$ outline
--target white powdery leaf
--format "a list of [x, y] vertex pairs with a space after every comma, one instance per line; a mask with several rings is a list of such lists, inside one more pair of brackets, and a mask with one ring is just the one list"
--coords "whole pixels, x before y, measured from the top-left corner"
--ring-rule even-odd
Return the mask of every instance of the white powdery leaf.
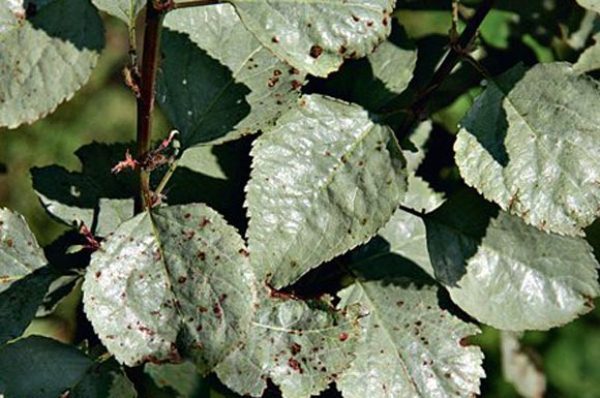
[[429, 398], [454, 396], [469, 397], [479, 393], [480, 379], [485, 376], [482, 366], [483, 354], [479, 348], [465, 345], [464, 338], [479, 333], [478, 327], [460, 320], [439, 307], [436, 289], [429, 287], [419, 289], [413, 286], [402, 286], [374, 281], [368, 282], [358, 281], [340, 293], [341, 305], [360, 304], [368, 311], [368, 316], [361, 319], [362, 337], [356, 351], [356, 358], [349, 369], [343, 373], [336, 384], [345, 398], [409, 398], [418, 397]]
[[24, 218], [20, 215], [7, 209], [0, 209], [0, 293], [8, 289], [12, 283], [28, 275], [37, 269], [43, 267], [47, 262], [43, 251], [39, 245], [35, 237], [29, 228]]
[[317, 95], [303, 97], [297, 107], [283, 116], [274, 128], [257, 139], [252, 150], [253, 168], [247, 188], [246, 203], [250, 219], [248, 233], [251, 262], [259, 278], [267, 278], [276, 288], [288, 285], [310, 270], [368, 240], [387, 222], [406, 192], [406, 162], [391, 129], [374, 123], [370, 120], [367, 112], [358, 106]]
[[328, 387], [342, 371], [347, 368], [352, 360], [360, 330], [356, 321], [358, 315], [354, 308], [344, 311], [335, 310], [326, 302], [301, 300], [281, 295], [269, 296], [266, 291], [261, 300], [247, 338], [241, 348], [230, 355], [216, 368], [216, 372], [221, 381], [233, 390], [242, 395], [261, 397], [267, 386], [267, 379], [271, 379], [281, 390], [284, 398], [307, 398], [317, 395]]
[[[158, 77], [158, 98], [162, 107], [182, 135], [183, 146], [188, 146], [210, 142], [222, 142], [270, 128], [279, 117], [293, 106], [300, 95], [299, 91], [305, 81], [306, 73], [292, 67], [277, 57], [245, 28], [232, 6], [227, 4], [178, 10], [168, 13], [164, 25], [171, 31], [183, 34], [190, 39], [178, 38], [168, 31], [163, 40], [166, 58]], [[170, 51], [169, 46], [178, 46]]]
[[540, 229], [567, 235], [583, 235], [582, 229], [592, 223], [600, 214], [600, 143], [600, 85], [594, 80], [578, 73], [567, 63], [538, 64], [521, 76], [523, 70], [518, 66], [495, 81], [490, 81], [485, 91], [477, 100], [463, 121], [455, 143], [456, 161], [466, 183], [480, 191], [486, 198], [499, 204], [502, 209], [518, 216]]
[[302, 0], [271, 0], [258, 2], [254, 0], [228, 0], [235, 6], [244, 25], [267, 47], [280, 58], [294, 66], [317, 76], [326, 76], [339, 68], [345, 58], [358, 58], [367, 55], [390, 34], [391, 28], [390, 16], [395, 5], [395, 0], [332, 0], [317, 2]]
[[76, 0], [50, 1], [40, 6], [35, 15], [27, 20], [22, 8], [23, 2], [1, 0], [0, 8], [0, 127], [15, 128], [24, 123], [31, 123], [54, 111], [59, 104], [68, 99], [88, 80], [104, 45], [104, 34], [102, 22], [95, 8], [87, 1]]
[[209, 371], [233, 349], [244, 336], [252, 315], [255, 298], [254, 284], [244, 243], [233, 227], [227, 225], [222, 217], [206, 206], [196, 204], [161, 208], [151, 213], [143, 213], [121, 225], [94, 255], [83, 285], [85, 310], [96, 331], [107, 348], [121, 362], [131, 366], [149, 361], [158, 362], [178, 359], [180, 352], [193, 359], [200, 371]]

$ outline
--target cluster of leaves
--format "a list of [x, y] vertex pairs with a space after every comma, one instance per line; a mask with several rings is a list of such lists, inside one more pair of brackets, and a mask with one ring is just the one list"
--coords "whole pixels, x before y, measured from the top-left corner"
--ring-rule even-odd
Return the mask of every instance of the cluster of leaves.
[[[328, 2], [231, 0], [226, 3], [170, 10], [165, 17], [156, 90], [158, 103], [179, 135], [180, 148], [169, 164], [153, 170], [150, 187], [166, 195], [156, 207], [134, 214], [134, 200], [139, 188], [134, 172], [111, 173], [131, 144], [91, 144], [78, 150], [82, 171], [74, 173], [56, 165], [32, 170], [33, 185], [46, 211], [74, 230], [43, 250], [20, 215], [0, 209], [0, 392], [7, 397], [58, 397], [66, 391], [73, 397], [136, 397], [136, 387], [126, 375], [139, 366], [160, 387], [170, 388], [181, 396], [191, 396], [195, 373], [213, 374], [234, 394], [262, 397], [272, 382], [288, 398], [316, 396], [333, 384], [343, 397], [469, 396], [479, 393], [483, 356], [479, 348], [468, 343], [479, 322], [502, 330], [508, 377], [518, 379], [513, 366], [532, 367], [518, 349], [517, 332], [558, 327], [589, 311], [600, 292], [596, 259], [584, 232], [600, 215], [600, 165], [595, 155], [600, 148], [600, 84], [586, 73], [600, 67], [597, 44], [585, 50], [576, 64], [557, 62], [507, 68], [492, 76], [474, 56], [465, 55], [484, 75], [486, 84], [462, 122], [456, 137], [454, 158], [463, 181], [470, 187], [445, 198], [417, 174], [432, 127], [430, 120], [414, 126], [406, 104], [423, 97], [419, 64], [438, 54], [419, 54], [403, 12], [413, 9], [409, 0], [395, 11], [395, 0], [332, 0]], [[146, 2], [141, 0], [0, 0], [0, 125], [12, 128], [44, 117], [86, 82], [104, 44], [99, 9], [127, 23], [133, 47]], [[49, 312], [72, 289], [83, 289], [83, 309], [94, 330], [77, 348], [42, 337], [20, 338], [33, 317]], [[503, 29], [511, 29], [512, 2], [504, 1], [496, 17]], [[429, 105], [431, 111], [448, 105], [453, 90], [445, 85]], [[452, 74], [463, 95], [481, 77], [466, 79], [464, 67]], [[482, 39], [502, 48], [502, 40], [482, 28]], [[581, 5], [600, 12], [600, 3], [581, 0]], [[524, 390], [540, 384], [534, 372]], [[250, 161], [250, 179], [242, 172]], [[243, 203], [235, 197], [243, 189]]]

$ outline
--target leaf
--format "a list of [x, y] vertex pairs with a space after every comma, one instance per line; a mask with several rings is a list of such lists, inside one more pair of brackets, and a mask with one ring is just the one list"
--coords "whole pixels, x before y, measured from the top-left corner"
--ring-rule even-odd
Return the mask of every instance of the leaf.
[[317, 3], [304, 0], [278, 0], [258, 3], [254, 0], [229, 0], [235, 7], [243, 23], [257, 38], [265, 46], [279, 57], [297, 68], [305, 70], [314, 75], [323, 77], [338, 69], [344, 58], [359, 58], [368, 54], [389, 35], [391, 25], [390, 16], [395, 4], [395, 0], [333, 0]]
[[465, 347], [463, 342], [466, 337], [480, 333], [476, 326], [464, 322], [439, 307], [435, 288], [426, 287], [419, 289], [413, 286], [401, 286], [375, 281], [365, 282], [358, 281], [339, 293], [341, 300], [340, 305], [361, 304], [369, 315], [361, 319], [362, 338], [356, 351], [356, 356], [350, 368], [341, 375], [336, 384], [345, 398], [380, 397], [396, 398], [403, 397], [415, 397], [454, 396], [469, 397], [479, 393], [480, 380], [485, 374], [482, 367], [483, 355], [479, 347]]
[[114, 359], [101, 363], [96, 363], [88, 369], [86, 373], [80, 381], [70, 391], [68, 398], [136, 398], [138, 395], [132, 382], [128, 379], [123, 370]]
[[112, 361], [97, 363], [73, 346], [63, 344], [55, 340], [39, 336], [31, 336], [7, 345], [0, 347], [0, 393], [9, 398], [25, 397], [30, 398], [40, 398], [57, 397], [69, 390], [69, 397], [78, 398], [136, 398], [135, 390], [116, 363]]
[[42, 303], [50, 285], [58, 276], [47, 267], [36, 270], [13, 283], [10, 287], [0, 293], [0, 344], [3, 344], [22, 335], [25, 330], [36, 315], [39, 307]]
[[600, 1], [596, 0], [575, 0], [583, 7], [589, 9], [596, 12], [600, 13]]
[[293, 106], [299, 96], [299, 89], [304, 83], [306, 74], [279, 60], [242, 25], [233, 7], [227, 4], [177, 10], [168, 14], [164, 25], [169, 28], [163, 37], [163, 51], [165, 55], [158, 77], [158, 99], [170, 120], [182, 134], [182, 143], [184, 147], [216, 141], [221, 142], [234, 139], [271, 127], [281, 114]]
[[521, 78], [522, 69], [517, 67], [498, 79], [491, 81], [463, 121], [455, 144], [456, 160], [462, 175], [467, 184], [476, 188], [488, 199], [498, 203], [502, 209], [522, 217], [527, 223], [544, 230], [569, 235], [583, 235], [582, 228], [592, 223], [600, 214], [600, 181], [598, 177], [600, 166], [597, 155], [600, 150], [600, 117], [597, 110], [600, 105], [600, 92], [598, 83], [589, 77], [577, 75], [569, 64], [565, 63], [537, 64]]
[[[117, 175], [111, 173], [111, 168], [122, 159], [127, 149], [127, 144], [105, 144], [93, 143], [79, 148], [75, 153], [82, 164], [81, 172], [69, 171], [59, 166], [53, 165], [40, 168], [35, 167], [31, 169], [33, 186], [44, 207], [52, 216], [70, 226], [76, 225], [82, 222], [91, 228], [96, 225], [97, 235], [110, 233], [118, 222], [133, 215], [133, 205], [130, 198], [137, 194], [137, 186], [135, 182], [135, 174], [124, 172]], [[98, 222], [94, 222], [96, 211]]]
[[398, 94], [402, 93], [408, 86], [413, 76], [413, 73], [416, 66], [417, 58], [417, 50], [408, 44], [407, 40], [401, 41], [397, 44], [390, 40], [388, 40], [380, 44], [375, 51], [367, 57], [372, 68], [374, 77], [384, 83], [385, 87], [393, 93]]
[[[407, 171], [415, 173], [425, 158], [426, 154], [425, 145], [429, 139], [433, 128], [431, 121], [428, 120], [421, 123], [417, 126], [409, 137], [407, 146], [413, 146], [415, 150], [403, 150], [403, 154], [407, 162]], [[404, 142], [400, 145], [404, 146]]]
[[346, 62], [339, 71], [323, 79], [311, 79], [311, 85], [308, 90], [316, 88], [320, 93], [360, 105], [380, 117], [385, 118], [378, 113], [388, 114], [389, 110], [385, 107], [407, 88], [413, 77], [417, 59], [417, 50], [415, 45], [406, 35], [403, 28], [393, 19], [391, 35], [365, 58]]
[[521, 347], [518, 334], [511, 332], [501, 332], [501, 339], [502, 366], [504, 378], [508, 381], [512, 383], [520, 395], [526, 398], [534, 398], [543, 397], [546, 391], [546, 377], [539, 367], [533, 360], [532, 356]]
[[598, 265], [587, 242], [581, 238], [556, 235], [543, 232], [504, 212], [497, 213], [473, 194], [465, 193], [453, 197], [439, 208], [425, 217], [429, 253], [436, 276], [442, 275], [441, 281], [446, 285], [453, 301], [470, 315], [482, 322], [499, 329], [510, 331], [543, 330], [562, 325], [593, 309], [592, 300], [600, 294], [597, 269]]
[[600, 69], [600, 33], [593, 35], [594, 43], [583, 52], [573, 67], [573, 70], [578, 73], [585, 73], [599, 69]]
[[244, 243], [233, 227], [228, 226], [220, 215], [204, 205], [197, 204], [162, 208], [150, 213], [143, 213], [121, 225], [93, 256], [83, 284], [85, 312], [103, 343], [119, 362], [132, 366], [148, 361], [163, 362], [177, 359], [181, 353], [193, 358], [201, 371], [209, 370], [228, 354], [243, 337], [253, 312], [254, 292]]
[[[379, 235], [389, 243], [389, 251], [412, 261], [419, 266], [430, 275], [434, 275], [433, 267], [430, 262], [427, 244], [425, 224], [422, 219], [399, 208], [393, 215], [387, 224], [379, 231]], [[426, 182], [419, 177], [410, 174], [408, 181], [408, 190], [403, 205], [417, 211], [431, 211], [443, 203], [443, 196], [433, 191]]]
[[4, 292], [16, 281], [28, 275], [46, 264], [46, 258], [35, 237], [29, 228], [24, 218], [20, 215], [7, 209], [0, 209], [0, 293]]
[[118, 18], [127, 23], [130, 29], [135, 29], [137, 16], [146, 4], [146, 0], [92, 0], [93, 4], [99, 9], [113, 16]]
[[305, 301], [277, 295], [269, 297], [263, 296], [251, 326], [249, 334], [243, 346], [229, 355], [215, 370], [220, 380], [238, 394], [260, 397], [266, 388], [268, 377], [281, 389], [284, 398], [306, 398], [321, 393], [350, 363], [358, 335], [358, 329], [354, 323], [354, 312], [335, 311], [328, 303], [316, 301]]
[[14, 343], [0, 347], [0, 375], [0, 392], [8, 398], [18, 397], [39, 398], [57, 397], [74, 385], [83, 377], [88, 369], [93, 365], [93, 361], [84, 354], [75, 348], [44, 337], [33, 336], [19, 340]]
[[193, 363], [186, 361], [180, 364], [157, 364], [147, 363], [144, 368], [144, 372], [149, 375], [157, 386], [161, 388], [168, 388], [176, 392], [176, 396], [182, 398], [191, 398], [195, 397], [206, 396], [208, 388], [200, 377]]
[[[139, 192], [135, 172], [124, 171], [115, 175], [111, 171], [112, 167], [124, 158], [125, 151], [134, 144], [107, 144], [93, 143], [81, 147], [75, 153], [82, 164], [81, 171], [70, 171], [55, 165], [31, 169], [34, 188], [44, 207], [53, 217], [70, 226], [83, 222], [98, 236], [104, 237], [113, 231], [119, 224], [133, 216], [133, 197]], [[199, 156], [187, 156], [201, 147], [185, 151], [180, 164], [163, 192], [167, 194], [164, 203], [175, 204], [183, 204], [197, 202], [205, 203], [222, 213], [230, 220], [245, 219], [242, 209], [242, 197], [223, 202], [222, 197], [239, 197], [247, 178], [246, 171], [241, 172], [239, 168], [248, 168], [249, 161], [247, 143], [238, 141], [207, 149], [213, 152], [214, 158], [196, 165]], [[167, 168], [164, 166], [154, 171], [151, 180], [151, 188], [155, 189]], [[217, 173], [215, 168], [220, 167], [220, 174], [213, 176], [201, 174], [194, 170], [202, 170], [205, 165], [213, 161], [212, 169], [207, 172]], [[203, 189], [190, 189], [189, 186], [201, 186]]]
[[89, 78], [92, 70], [95, 66], [100, 52], [104, 45], [104, 35], [102, 22], [89, 0], [49, 0], [41, 3], [28, 2], [28, 10], [35, 11], [33, 16], [26, 15], [24, 1], [9, 3], [5, 0], [0, 3], [0, 76], [0, 127], [15, 128], [24, 123], [31, 123], [55, 110], [60, 103], [71, 98]]
[[257, 139], [252, 150], [253, 168], [247, 188], [246, 202], [249, 216], [248, 238], [252, 264], [259, 279], [267, 277], [276, 288], [288, 285], [313, 268], [370, 239], [388, 220], [405, 193], [406, 185], [405, 160], [390, 128], [374, 124], [362, 108], [321, 96], [305, 96], [296, 108], [282, 117], [275, 128]]

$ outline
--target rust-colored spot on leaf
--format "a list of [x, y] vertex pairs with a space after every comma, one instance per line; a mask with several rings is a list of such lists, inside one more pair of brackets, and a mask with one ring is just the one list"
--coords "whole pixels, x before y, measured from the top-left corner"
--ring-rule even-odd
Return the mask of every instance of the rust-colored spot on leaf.
[[312, 46], [310, 50], [310, 55], [311, 57], [316, 59], [320, 57], [322, 54], [324, 50], [323, 49], [321, 46], [315, 44], [315, 45]]
[[300, 364], [297, 360], [293, 358], [289, 358], [288, 361], [288, 363], [289, 367], [298, 372], [302, 374], [303, 372], [303, 371]]
[[293, 343], [290, 349], [292, 355], [297, 355], [301, 350], [301, 345], [297, 343]]

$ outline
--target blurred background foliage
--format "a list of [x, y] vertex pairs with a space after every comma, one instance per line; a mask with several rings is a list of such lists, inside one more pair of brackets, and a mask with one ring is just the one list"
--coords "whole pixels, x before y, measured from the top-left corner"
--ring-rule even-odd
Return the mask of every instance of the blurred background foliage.
[[[479, 69], [468, 63], [463, 63], [442, 86], [428, 107], [435, 126], [427, 145], [428, 155], [418, 172], [440, 192], [451, 193], [460, 187], [460, 179], [453, 160], [452, 146], [459, 121], [469, 108], [480, 91], [486, 74], [497, 75], [519, 62], [529, 65], [539, 62], [560, 61], [574, 62], [600, 27], [597, 17], [567, 0], [498, 0], [496, 9], [491, 12], [482, 26], [478, 43], [473, 55], [479, 62]], [[80, 166], [73, 153], [78, 147], [91, 142], [129, 142], [135, 138], [135, 98], [123, 83], [122, 69], [127, 61], [127, 30], [117, 20], [106, 17], [107, 46], [89, 83], [69, 102], [60, 106], [53, 115], [30, 126], [24, 126], [14, 131], [0, 131], [0, 206], [8, 207], [24, 214], [42, 244], [47, 244], [66, 229], [48, 217], [40, 205], [31, 185], [30, 167], [59, 164], [73, 170]], [[600, 397], [600, 310], [595, 311], [564, 327], [546, 332], [526, 333], [523, 337], [524, 350], [532, 356], [547, 376], [547, 397], [589, 398]], [[405, 94], [391, 100], [390, 106], [398, 107], [410, 102], [411, 96], [428, 81], [440, 58], [447, 49], [452, 18], [451, 0], [399, 0], [397, 17], [407, 36], [417, 47], [419, 55], [414, 79]], [[487, 378], [483, 382], [482, 397], [519, 397], [515, 388], [502, 377], [500, 332], [484, 326], [482, 334], [472, 340], [485, 350]], [[28, 332], [52, 335], [63, 340], [72, 340], [78, 325], [74, 308], [79, 293], [76, 289], [70, 299], [63, 302], [55, 313], [34, 323]], [[368, 93], [343, 88], [343, 82], [370, 78], [354, 75], [361, 72], [360, 61], [350, 61], [333, 77], [339, 84], [334, 88], [314, 78], [305, 90], [325, 92], [356, 102], [368, 101]], [[207, 385], [188, 373], [177, 376], [188, 379], [178, 387], [190, 390], [184, 394], [176, 392], [166, 385], [147, 383], [150, 387], [140, 396], [208, 396]], [[462, 21], [471, 16], [478, 0], [463, 0], [458, 12]], [[154, 128], [155, 138], [165, 137], [170, 129], [164, 117], [159, 114]], [[588, 232], [589, 239], [600, 255], [600, 226], [597, 222]], [[459, 30], [465, 26], [461, 20]]]

